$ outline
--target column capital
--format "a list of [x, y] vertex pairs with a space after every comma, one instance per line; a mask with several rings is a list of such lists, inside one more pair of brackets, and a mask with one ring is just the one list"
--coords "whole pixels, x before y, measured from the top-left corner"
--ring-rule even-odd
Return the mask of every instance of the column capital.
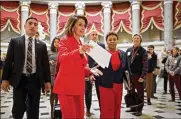
[[50, 10], [50, 14], [55, 13], [56, 15], [57, 11], [58, 5], [57, 3], [53, 3], [49, 2], [48, 5]]
[[110, 1], [108, 2], [102, 2], [101, 5], [102, 5], [104, 9], [104, 13], [111, 13], [112, 2]]
[[85, 8], [85, 3], [83, 2], [77, 2], [75, 5], [76, 9], [79, 10], [77, 9], [84, 10]]
[[29, 11], [29, 7], [31, 2], [29, 1], [21, 0], [20, 3], [21, 7], [21, 11]]
[[131, 2], [132, 10], [138, 9], [136, 10], [140, 10], [140, 2], [136, 1], [133, 1]]
[[75, 4], [76, 10], [76, 14], [80, 15], [84, 15], [85, 5], [85, 3], [83, 2], [78, 2]]
[[164, 0], [164, 4], [173, 4], [173, 1], [171, 0]]

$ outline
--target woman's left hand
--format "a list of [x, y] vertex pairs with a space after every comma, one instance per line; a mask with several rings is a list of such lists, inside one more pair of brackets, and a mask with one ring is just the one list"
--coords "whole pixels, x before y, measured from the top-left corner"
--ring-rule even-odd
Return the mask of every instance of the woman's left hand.
[[94, 74], [96, 76], [102, 76], [103, 74], [100, 70], [95, 67], [90, 70], [92, 74]]
[[93, 74], [91, 75], [90, 75], [89, 79], [91, 83], [92, 85], [95, 79], [96, 80]]

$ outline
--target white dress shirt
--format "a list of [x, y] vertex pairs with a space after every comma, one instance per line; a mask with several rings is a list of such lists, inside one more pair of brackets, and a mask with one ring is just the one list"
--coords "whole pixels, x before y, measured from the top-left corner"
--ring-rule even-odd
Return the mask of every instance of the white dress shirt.
[[[32, 73], [36, 73], [36, 65], [35, 52], [35, 37], [32, 37], [33, 41], [32, 39]], [[29, 40], [29, 36], [25, 34], [25, 60], [23, 69], [23, 73], [26, 74], [27, 74], [26, 68], [27, 62], [27, 52]]]

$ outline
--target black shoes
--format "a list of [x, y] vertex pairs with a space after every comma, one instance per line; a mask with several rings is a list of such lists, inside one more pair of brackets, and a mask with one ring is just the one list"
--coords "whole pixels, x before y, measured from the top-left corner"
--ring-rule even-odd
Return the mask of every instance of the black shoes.
[[152, 99], [148, 98], [147, 99], [147, 104], [150, 105], [152, 104], [150, 100]]
[[136, 112], [133, 114], [136, 116], [141, 116], [142, 114], [142, 112], [140, 111]]
[[146, 103], [149, 105], [153, 105], [152, 104], [150, 101]]
[[157, 99], [159, 98], [154, 96], [154, 95], [152, 96], [151, 97], [151, 98], [156, 99]]
[[128, 110], [125, 111], [127, 112], [136, 112], [136, 110], [130, 109]]
[[176, 100], [173, 99], [169, 100], [169, 102], [176, 102], [174, 101]]
[[168, 93], [166, 92], [166, 90], [163, 94], [163, 95]]

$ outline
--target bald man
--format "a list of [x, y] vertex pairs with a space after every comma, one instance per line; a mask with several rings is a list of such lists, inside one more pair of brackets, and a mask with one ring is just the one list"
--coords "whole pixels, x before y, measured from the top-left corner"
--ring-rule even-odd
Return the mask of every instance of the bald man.
[[[92, 94], [92, 83], [88, 80], [86, 80], [86, 85], [85, 89], [86, 89], [85, 93], [85, 97], [86, 111], [87, 109], [86, 113], [86, 116], [89, 117], [91, 116], [90, 107], [91, 109]], [[90, 40], [94, 41], [95, 42], [99, 45], [105, 49], [105, 45], [101, 43], [98, 42], [98, 36], [97, 31], [92, 31], [89, 36]], [[91, 57], [88, 57], [88, 60], [89, 68], [92, 68], [98, 65]], [[99, 108], [100, 106], [100, 100], [99, 102], [100, 97], [99, 96], [98, 77], [96, 77], [95, 83], [96, 91], [99, 103]]]

